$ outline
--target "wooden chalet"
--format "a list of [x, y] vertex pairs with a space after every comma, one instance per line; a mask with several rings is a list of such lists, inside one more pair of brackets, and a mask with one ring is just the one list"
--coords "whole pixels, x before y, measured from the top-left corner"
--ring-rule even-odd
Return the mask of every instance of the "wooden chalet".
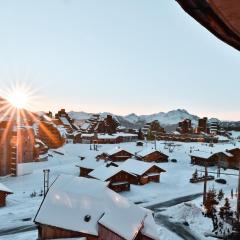
[[107, 160], [115, 162], [122, 161], [124, 161], [128, 159], [133, 157], [135, 155], [127, 150], [123, 149], [119, 147], [118, 147], [106, 152], [104, 152], [96, 157], [98, 159], [103, 160]]
[[168, 160], [169, 156], [164, 153], [154, 149], [147, 148], [137, 153], [137, 159], [147, 162], [168, 162]]
[[0, 207], [4, 207], [6, 204], [6, 199], [9, 194], [13, 194], [13, 192], [8, 188], [4, 185], [0, 183]]
[[160, 175], [162, 172], [166, 172], [165, 170], [161, 168], [154, 164], [137, 160], [133, 159], [130, 159], [121, 164], [120, 168], [126, 172], [127, 172], [136, 176], [137, 178], [137, 182], [131, 182], [131, 183], [143, 185], [148, 183], [151, 182], [160, 182]]
[[191, 164], [203, 166], [219, 166], [224, 168], [228, 168], [228, 165], [227, 167], [229, 160], [234, 156], [230, 153], [225, 151], [223, 152], [215, 152], [217, 153], [198, 151], [195, 151], [190, 154], [191, 159]]
[[[4, 129], [0, 129], [0, 176], [4, 176], [9, 175], [12, 173], [11, 170], [12, 165], [14, 165], [15, 167], [16, 161], [15, 159], [12, 159], [12, 147], [11, 143], [12, 135], [12, 131]], [[4, 142], [3, 140], [4, 138]]]
[[113, 134], [114, 135], [104, 134], [97, 134], [97, 136], [95, 140], [97, 144], [113, 144], [120, 143], [120, 141], [118, 141], [116, 136]]
[[233, 149], [229, 149], [225, 151], [233, 156], [231, 158], [230, 156], [227, 160], [226, 168], [235, 169], [239, 169], [240, 163], [240, 148], [231, 148]]
[[123, 170], [116, 164], [112, 162], [108, 162], [108, 163], [102, 165], [94, 170], [88, 174], [89, 177], [94, 178], [100, 180], [104, 182], [108, 182], [109, 183], [108, 187], [114, 191], [117, 192], [129, 191], [130, 189], [130, 183], [137, 183], [137, 177], [134, 175]]
[[49, 190], [40, 207], [34, 220], [38, 227], [38, 240], [66, 238], [76, 238], [85, 237], [86, 240], [104, 240], [108, 239], [125, 240], [159, 240], [155, 223], [151, 212], [135, 205], [124, 198], [107, 187], [105, 183], [95, 179], [84, 178], [67, 175], [60, 175], [52, 185]]
[[38, 154], [35, 150], [35, 135], [32, 126], [12, 126], [8, 129], [0, 129], [0, 139], [2, 140], [0, 144], [0, 176], [4, 176], [9, 175], [14, 176], [18, 175], [18, 168], [19, 164], [33, 162], [37, 160]]
[[127, 133], [116, 133], [110, 134], [106, 133], [90, 132], [84, 132], [78, 131], [73, 134], [73, 142], [76, 143], [86, 143], [91, 144], [95, 143], [96, 144], [115, 144], [123, 142], [133, 142], [137, 140], [137, 134]]
[[78, 128], [74, 125], [74, 121], [73, 120], [68, 114], [65, 110], [66, 109], [62, 109], [56, 114], [55, 115], [55, 119], [52, 120], [58, 125], [62, 125], [65, 128], [67, 133], [70, 135], [72, 134], [74, 130], [78, 130]]

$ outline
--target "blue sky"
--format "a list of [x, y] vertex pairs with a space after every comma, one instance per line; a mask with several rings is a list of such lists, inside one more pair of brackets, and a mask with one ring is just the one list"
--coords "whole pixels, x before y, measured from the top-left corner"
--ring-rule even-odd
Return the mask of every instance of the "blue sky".
[[63, 107], [69, 110], [81, 110], [91, 112], [107, 111], [119, 114], [127, 114], [133, 112], [140, 114], [145, 114], [181, 108], [186, 108], [189, 112], [202, 116], [213, 116], [222, 119], [240, 120], [240, 112], [239, 108], [240, 98], [240, 57], [239, 52], [219, 40], [187, 15], [174, 0], [63, 0], [9, 0], [0, 2], [0, 82], [3, 88], [11, 82], [17, 81], [29, 84], [37, 91], [33, 106], [39, 110], [57, 109]]

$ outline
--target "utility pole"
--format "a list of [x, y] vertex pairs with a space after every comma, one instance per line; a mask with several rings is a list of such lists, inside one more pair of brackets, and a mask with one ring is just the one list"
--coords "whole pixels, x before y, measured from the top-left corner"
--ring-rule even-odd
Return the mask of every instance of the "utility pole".
[[49, 188], [49, 175], [50, 169], [45, 169], [43, 170], [44, 176], [44, 197], [45, 197]]
[[[217, 171], [217, 178], [220, 178], [220, 172], [221, 174], [220, 169], [220, 155], [218, 155], [218, 164], [217, 168], [218, 166]], [[221, 156], [221, 158], [222, 158], [222, 157]]]
[[238, 184], [238, 188], [237, 203], [237, 217], [239, 222], [240, 218], [240, 157], [239, 160], [239, 169]]
[[208, 178], [207, 164], [205, 160], [205, 170], [204, 183], [203, 198], [203, 204], [205, 204], [207, 193], [207, 176]]
[[155, 150], [157, 150], [156, 137], [156, 133], [155, 136]]

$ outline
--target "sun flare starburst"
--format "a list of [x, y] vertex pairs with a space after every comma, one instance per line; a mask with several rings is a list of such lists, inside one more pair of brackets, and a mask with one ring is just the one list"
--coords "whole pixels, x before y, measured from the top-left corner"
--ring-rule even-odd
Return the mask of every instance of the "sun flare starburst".
[[15, 107], [19, 109], [27, 107], [28, 102], [29, 98], [27, 93], [21, 90], [20, 90], [17, 89], [12, 92], [10, 92], [7, 98], [7, 99], [13, 107]]
[[22, 110], [20, 109], [30, 110], [35, 109], [35, 104], [39, 102], [39, 99], [38, 90], [31, 85], [30, 83], [22, 82], [21, 83], [17, 82], [18, 83], [12, 83], [2, 89], [0, 89], [0, 96], [7, 100], [9, 107], [10, 108], [17, 109]]

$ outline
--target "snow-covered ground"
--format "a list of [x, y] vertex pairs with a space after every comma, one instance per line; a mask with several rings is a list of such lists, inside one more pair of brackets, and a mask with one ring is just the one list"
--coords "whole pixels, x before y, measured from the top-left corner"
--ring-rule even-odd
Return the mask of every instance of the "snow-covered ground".
[[[139, 151], [146, 147], [151, 148], [155, 145], [149, 142], [142, 147], [137, 147], [135, 143], [124, 143], [116, 145], [102, 145], [98, 147], [99, 151], [90, 150], [89, 144], [68, 144], [57, 150], [65, 154], [63, 156], [51, 150], [52, 157], [49, 157], [49, 161], [33, 164], [33, 170], [32, 174], [16, 177], [9, 177], [0, 179], [0, 182], [4, 184], [15, 193], [7, 197], [7, 206], [0, 209], [0, 230], [14, 228], [22, 226], [30, 226], [42, 200], [42, 196], [39, 196], [43, 188], [43, 169], [50, 169], [50, 182], [54, 181], [58, 175], [63, 173], [78, 176], [80, 170], [75, 166], [83, 163], [90, 162], [97, 165], [95, 157], [103, 151], [109, 151], [114, 148], [119, 146], [134, 153]], [[147, 206], [152, 204], [159, 203], [179, 197], [202, 192], [203, 188], [203, 183], [191, 184], [189, 180], [196, 168], [201, 169], [200, 167], [190, 165], [190, 149], [205, 151], [219, 151], [234, 147], [233, 144], [215, 144], [213, 149], [206, 144], [198, 143], [176, 143], [174, 150], [170, 153], [168, 149], [164, 148], [164, 142], [162, 141], [156, 143], [158, 149], [167, 152], [171, 159], [177, 159], [177, 163], [170, 162], [157, 164], [162, 168], [166, 170], [166, 173], [162, 173], [160, 183], [152, 183], [142, 186], [131, 185], [131, 191], [122, 193], [122, 195], [134, 202], [138, 202], [142, 206]], [[208, 223], [206, 219], [200, 216], [201, 197], [193, 201], [194, 206], [189, 213], [189, 216], [184, 216], [187, 206], [183, 204], [168, 209], [162, 213], [171, 216], [172, 220], [179, 222], [183, 221], [185, 217], [190, 223], [190, 228], [193, 232], [197, 229], [196, 234], [201, 239], [205, 239], [204, 232], [211, 231], [211, 223]], [[226, 195], [230, 195], [231, 189], [236, 189], [237, 185], [237, 176], [227, 175], [222, 175], [227, 181], [227, 185], [222, 185], [212, 181], [208, 183], [209, 188], [213, 186], [217, 189], [223, 189]], [[29, 240], [36, 239], [36, 230], [31, 232], [21, 233], [13, 235], [1, 236], [0, 239], [25, 240]], [[173, 233], [161, 226], [159, 228], [159, 235], [161, 240], [181, 239]], [[237, 171], [231, 170], [225, 172], [237, 174]], [[33, 192], [37, 193], [35, 198], [30, 196]], [[240, 143], [236, 141], [236, 147], [240, 147]], [[86, 160], [80, 160], [80, 156], [84, 156]], [[208, 170], [211, 171], [216, 171], [215, 167]]]

